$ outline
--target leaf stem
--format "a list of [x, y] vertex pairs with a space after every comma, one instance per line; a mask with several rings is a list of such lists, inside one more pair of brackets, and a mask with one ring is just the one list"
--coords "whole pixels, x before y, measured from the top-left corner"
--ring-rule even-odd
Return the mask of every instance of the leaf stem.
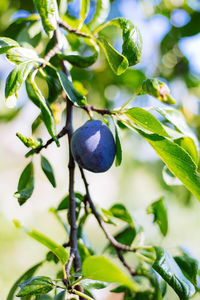
[[83, 293], [79, 291], [75, 290], [72, 291], [72, 292], [77, 295], [87, 300], [94, 300], [94, 299]]
[[148, 258], [140, 253], [136, 252], [135, 255], [137, 256], [148, 263], [152, 264], [153, 263], [153, 259], [152, 261], [150, 258]]
[[93, 38], [93, 36], [89, 34], [84, 33], [79, 31], [75, 28], [70, 27], [66, 22], [61, 19], [59, 19], [58, 22], [59, 25], [68, 31], [68, 32], [73, 33], [81, 37], [88, 38]]
[[137, 97], [142, 87], [139, 87], [131, 98], [125, 103], [123, 105], [120, 110], [120, 112], [123, 111], [124, 108], [133, 100]]

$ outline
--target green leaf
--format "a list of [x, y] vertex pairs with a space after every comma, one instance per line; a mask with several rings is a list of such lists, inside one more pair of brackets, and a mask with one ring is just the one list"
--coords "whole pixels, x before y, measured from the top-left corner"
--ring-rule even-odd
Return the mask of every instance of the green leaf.
[[32, 134], [34, 134], [36, 130], [37, 130], [39, 126], [42, 122], [42, 117], [40, 113], [39, 114], [35, 119], [32, 124], [31, 128], [32, 132]]
[[110, 9], [110, 0], [97, 0], [96, 3], [96, 10], [92, 20], [88, 23], [88, 27], [92, 29], [92, 30], [96, 29], [99, 25], [103, 24], [107, 17], [109, 13]]
[[58, 54], [58, 55], [61, 59], [66, 60], [71, 64], [76, 67], [81, 68], [87, 68], [95, 63], [98, 57], [99, 51], [99, 49], [97, 45], [93, 45], [95, 46], [89, 48], [93, 53], [92, 55], [86, 56], [77, 55], [71, 54]]
[[16, 47], [11, 49], [7, 52], [7, 53], [6, 57], [12, 62], [16, 64], [26, 63], [33, 62], [42, 62], [42, 59], [38, 57], [37, 52], [32, 49], [25, 48], [21, 47]]
[[17, 293], [17, 297], [23, 297], [29, 295], [41, 295], [45, 294], [49, 292], [54, 288], [54, 284], [51, 278], [43, 276], [39, 276], [30, 279], [27, 281], [21, 284], [20, 285], [20, 290], [18, 294]]
[[12, 48], [16, 47], [20, 46], [19, 45], [16, 41], [6, 37], [0, 37], [0, 55], [5, 53]]
[[61, 292], [55, 296], [54, 300], [65, 300], [66, 298], [66, 291], [63, 291]]
[[186, 151], [191, 157], [196, 165], [198, 166], [199, 158], [199, 154], [197, 150], [196, 146], [193, 139], [190, 137], [180, 137], [182, 138], [175, 139], [174, 142], [176, 143]]
[[175, 256], [174, 259], [179, 266], [185, 276], [196, 286], [197, 282], [198, 273], [199, 267], [199, 261], [194, 258], [185, 255], [183, 256]]
[[162, 175], [164, 180], [167, 185], [172, 186], [179, 186], [184, 184], [178, 179], [178, 178], [174, 176], [166, 166], [164, 166], [162, 171]]
[[121, 220], [122, 220], [127, 223], [131, 226], [134, 227], [133, 221], [131, 216], [126, 208], [123, 204], [117, 203], [115, 204], [114, 205], [110, 207], [109, 211], [112, 215], [112, 216]]
[[199, 143], [197, 138], [191, 129], [186, 122], [186, 121], [183, 115], [180, 111], [172, 107], [162, 108], [155, 107], [151, 109], [153, 109], [160, 113], [162, 116], [174, 126], [176, 130], [182, 133], [186, 136], [191, 137], [194, 141], [197, 148], [198, 150], [199, 148]]
[[88, 279], [84, 279], [82, 280], [81, 280], [79, 284], [85, 289], [89, 290], [93, 289], [97, 289], [97, 290], [106, 288], [109, 285], [107, 284], [109, 283], [100, 281]]
[[26, 137], [19, 133], [16, 133], [16, 135], [22, 142], [26, 147], [34, 149], [38, 148], [40, 145], [41, 147], [42, 141], [40, 138], [29, 137]]
[[129, 287], [131, 289], [135, 291], [139, 291], [140, 290], [140, 286], [133, 280], [125, 270], [121, 269], [112, 262], [107, 258], [103, 256], [91, 256], [86, 259], [83, 263], [82, 272], [84, 278], [96, 280], [101, 281], [116, 283], [122, 284]]
[[43, 234], [35, 230], [33, 230], [31, 231], [24, 227], [21, 227], [20, 223], [16, 220], [13, 220], [14, 223], [17, 228], [20, 228], [28, 235], [39, 242], [40, 243], [45, 246], [57, 256], [63, 266], [67, 262], [68, 258], [68, 254], [64, 247], [61, 246]]
[[114, 73], [115, 73], [118, 75], [120, 75], [125, 72], [128, 67], [128, 61], [125, 56], [124, 56], [117, 51], [112, 46], [107, 40], [102, 37], [100, 37], [99, 36], [98, 41], [104, 51], [107, 58], [109, 64]]
[[26, 82], [26, 87], [27, 93], [31, 101], [37, 106], [41, 109], [42, 118], [45, 125], [48, 131], [51, 136], [55, 141], [58, 146], [59, 146], [59, 142], [57, 137], [55, 120], [54, 119], [52, 112], [49, 106], [49, 105], [39, 89], [37, 85], [33, 79], [30, 82], [29, 78]]
[[30, 162], [23, 171], [20, 177], [18, 184], [17, 192], [13, 195], [18, 199], [19, 204], [22, 205], [30, 198], [33, 192], [34, 188], [34, 173], [33, 164], [34, 163]]
[[115, 164], [116, 166], [120, 166], [122, 161], [122, 151], [121, 144], [119, 136], [118, 129], [117, 125], [115, 125], [115, 137], [116, 151]]
[[[49, 295], [45, 294], [43, 295], [39, 295], [35, 297], [35, 300], [56, 300]], [[26, 300], [30, 300], [25, 297], [21, 299]], [[33, 299], [31, 298], [30, 298], [31, 300]]]
[[90, 0], [81, 0], [81, 4], [80, 17], [80, 22], [79, 29], [86, 18], [89, 11], [90, 4]]
[[160, 247], [155, 247], [157, 257], [156, 260], [153, 265], [154, 270], [159, 273], [162, 278], [171, 286], [181, 299], [186, 299], [194, 295], [195, 293], [195, 288], [193, 284], [185, 277], [178, 265], [170, 254], [164, 249]]
[[160, 121], [159, 121], [150, 113], [144, 109], [137, 107], [133, 107], [135, 108], [128, 109], [125, 113], [125, 115], [137, 125], [138, 125], [149, 132], [151, 132], [161, 136], [168, 137], [169, 137], [168, 133], [165, 130], [163, 126]]
[[6, 99], [16, 93], [25, 81], [27, 77], [32, 70], [36, 63], [32, 61], [30, 62], [25, 62], [15, 67], [15, 69], [11, 72], [7, 78], [6, 83], [5, 91], [5, 95]]
[[123, 42], [122, 49], [122, 53], [127, 59], [130, 67], [131, 66], [135, 65], [140, 62], [142, 53], [142, 38], [140, 33], [138, 29], [130, 20], [123, 18], [118, 18], [113, 20], [112, 20], [103, 25], [102, 28], [112, 25], [122, 29]]
[[83, 96], [78, 92], [77, 92], [73, 86], [72, 82], [69, 80], [66, 74], [59, 70], [57, 73], [58, 77], [63, 88], [68, 97], [71, 101], [79, 106], [83, 107], [87, 104], [86, 100], [87, 99]]
[[174, 99], [170, 94], [170, 92], [169, 88], [166, 84], [155, 78], [151, 78], [145, 80], [142, 85], [142, 90], [141, 88], [140, 94], [147, 94], [151, 95], [155, 97], [159, 100], [165, 103], [170, 104], [174, 104], [176, 103]]
[[[61, 201], [57, 208], [57, 211], [65, 210], [69, 208], [69, 195], [68, 195], [64, 197]], [[84, 197], [83, 195], [77, 192], [75, 192], [76, 205], [79, 206], [80, 206], [81, 203]]]
[[181, 147], [175, 143], [167, 139], [156, 134], [148, 134], [145, 132], [136, 128], [135, 126], [131, 126], [145, 139], [146, 139], [166, 165], [168, 168], [185, 186], [199, 201], [200, 199], [200, 174], [197, 170], [197, 166], [196, 165], [189, 154]]
[[53, 169], [51, 165], [47, 159], [43, 156], [41, 156], [41, 165], [42, 169], [44, 172], [46, 176], [54, 188], [56, 187], [56, 183]]
[[[131, 245], [136, 237], [137, 233], [137, 231], [135, 227], [129, 226], [124, 227], [121, 231], [116, 234], [115, 234], [114, 238], [120, 243], [128, 246], [132, 246]], [[108, 250], [111, 255], [116, 255], [116, 252], [111, 244], [107, 244], [109, 245], [105, 247], [105, 250]]]
[[168, 231], [168, 220], [166, 203], [164, 199], [164, 197], [163, 197], [158, 200], [154, 202], [149, 206], [148, 205], [147, 212], [149, 214], [153, 214], [154, 216], [154, 220], [153, 222], [158, 224], [159, 227], [161, 232], [164, 236], [166, 236]]
[[36, 8], [39, 13], [41, 18], [42, 24], [46, 33], [51, 37], [52, 37], [52, 33], [57, 27], [57, 16], [58, 12], [57, 9], [57, 5], [56, 0], [34, 0], [34, 4]]
[[42, 234], [34, 230], [33, 231], [29, 231], [28, 234], [30, 236], [34, 239], [36, 240], [45, 246], [55, 254], [63, 265], [67, 262], [68, 258], [68, 254], [64, 248], [58, 244], [53, 241], [49, 238]]
[[43, 262], [42, 262], [40, 263], [39, 263], [32, 267], [28, 270], [15, 282], [11, 288], [7, 297], [6, 300], [14, 300], [16, 290], [18, 289], [19, 284], [27, 280], [33, 276], [34, 274], [38, 269], [38, 268], [42, 266]]

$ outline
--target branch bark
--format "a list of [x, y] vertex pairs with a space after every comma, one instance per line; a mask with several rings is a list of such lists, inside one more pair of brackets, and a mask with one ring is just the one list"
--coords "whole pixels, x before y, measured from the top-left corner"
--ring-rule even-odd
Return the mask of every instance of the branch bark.
[[137, 273], [126, 261], [122, 253], [122, 251], [126, 251], [127, 252], [132, 251], [134, 250], [130, 247], [120, 243], [109, 233], [106, 227], [104, 222], [99, 214], [96, 209], [91, 197], [89, 189], [89, 185], [86, 178], [84, 171], [81, 167], [79, 167], [83, 181], [85, 186], [86, 192], [86, 197], [85, 199], [88, 203], [90, 207], [92, 212], [103, 231], [110, 242], [115, 249], [118, 257], [122, 263], [128, 270], [132, 276], [138, 275], [137, 274]]

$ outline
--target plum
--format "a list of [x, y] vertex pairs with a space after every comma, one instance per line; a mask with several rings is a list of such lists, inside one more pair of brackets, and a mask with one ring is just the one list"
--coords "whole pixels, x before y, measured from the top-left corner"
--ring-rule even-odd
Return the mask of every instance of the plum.
[[92, 172], [97, 173], [104, 172], [108, 170], [111, 166], [114, 160], [116, 149], [115, 142], [112, 133], [108, 127], [104, 123], [99, 120], [89, 120], [82, 126], [75, 131], [72, 137], [71, 144], [72, 155], [77, 163], [83, 168]]

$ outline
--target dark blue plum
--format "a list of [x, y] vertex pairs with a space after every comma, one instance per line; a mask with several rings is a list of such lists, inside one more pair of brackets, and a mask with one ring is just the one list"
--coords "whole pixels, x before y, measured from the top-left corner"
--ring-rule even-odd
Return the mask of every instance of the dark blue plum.
[[83, 168], [96, 173], [104, 172], [108, 170], [111, 166], [114, 160], [116, 149], [115, 142], [112, 133], [108, 127], [104, 123], [99, 120], [90, 120], [92, 121], [87, 121], [84, 125], [75, 131], [72, 137], [71, 144], [71, 148], [73, 156], [76, 162]]

